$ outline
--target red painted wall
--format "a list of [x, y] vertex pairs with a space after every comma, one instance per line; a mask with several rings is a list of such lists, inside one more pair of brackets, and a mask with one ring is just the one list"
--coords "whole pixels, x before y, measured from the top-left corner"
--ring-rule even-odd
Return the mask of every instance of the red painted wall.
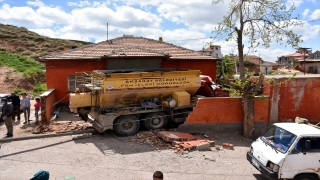
[[[270, 104], [272, 101], [274, 108], [270, 107], [270, 115], [274, 114], [274, 119], [270, 119], [270, 121], [274, 121], [276, 119], [281, 122], [290, 120], [294, 121], [295, 117], [297, 116], [309, 119], [310, 121], [319, 122], [320, 120], [320, 112], [319, 108], [320, 102], [320, 77], [308, 77], [304, 78], [300, 77], [296, 77], [285, 83], [278, 86], [278, 88], [271, 85], [265, 87], [264, 93], [270, 95]], [[280, 79], [277, 81], [282, 82], [287, 79]]]
[[211, 77], [213, 81], [217, 82], [216, 81], [216, 61], [208, 60], [163, 60], [162, 63], [162, 68], [183, 68], [195, 70], [199, 70], [201, 71], [203, 75], [207, 75]]
[[56, 90], [48, 90], [48, 91], [44, 93], [40, 96], [41, 104], [41, 119], [42, 121], [47, 123], [50, 122], [55, 107], [51, 106], [56, 103], [55, 93], [56, 95]]
[[50, 89], [56, 89], [55, 93], [57, 101], [61, 100], [61, 102], [67, 102], [69, 101], [69, 97], [64, 97], [69, 93], [68, 88], [67, 76], [69, 75], [73, 75], [77, 72], [82, 72], [87, 71], [89, 72], [93, 70], [105, 70], [106, 68], [106, 61], [88, 60], [62, 60], [60, 61], [46, 61], [46, 74], [47, 88]]
[[[205, 123], [209, 124], [214, 123], [226, 123], [243, 122], [244, 116], [242, 106], [242, 98], [207, 98], [199, 100], [197, 105], [194, 110], [189, 116], [184, 124], [191, 123], [199, 123], [197, 124]], [[260, 98], [256, 98], [254, 104], [255, 118], [255, 122], [268, 122], [268, 116], [269, 116], [268, 112], [269, 102], [268, 97], [263, 100]]]

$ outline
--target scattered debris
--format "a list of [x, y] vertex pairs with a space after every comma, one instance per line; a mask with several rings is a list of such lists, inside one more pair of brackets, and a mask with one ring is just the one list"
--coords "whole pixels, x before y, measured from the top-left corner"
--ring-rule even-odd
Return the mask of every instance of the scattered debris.
[[205, 138], [209, 138], [209, 136], [205, 134], [203, 135]]
[[204, 151], [202, 150], [212, 150], [210, 148], [210, 144], [206, 142], [204, 142], [202, 143], [197, 145], [196, 149], [200, 151], [200, 150]]
[[91, 124], [87, 122], [83, 122], [75, 121], [61, 122], [51, 121], [51, 123], [49, 124], [42, 124], [36, 127], [33, 131], [34, 134], [36, 134], [50, 132], [61, 132], [73, 130], [83, 130], [87, 128], [88, 127], [92, 127], [92, 124]]
[[233, 151], [234, 147], [233, 144], [223, 143], [222, 146], [223, 148], [228, 149], [232, 149]]
[[217, 160], [214, 158], [210, 158], [206, 157], [205, 160], [208, 160], [214, 162]]
[[215, 146], [215, 149], [219, 151], [220, 149], [221, 151], [221, 147], [219, 146]]
[[65, 176], [65, 179], [68, 180], [75, 179], [75, 176], [71, 175], [69, 176]]
[[216, 140], [217, 139], [219, 139], [221, 138], [217, 135], [215, 135]]
[[181, 141], [194, 140], [195, 138], [194, 136], [188, 133], [173, 132], [167, 131], [158, 131], [157, 135], [164, 140], [168, 142], [177, 141]]
[[195, 150], [193, 149], [202, 150], [211, 150], [210, 148], [211, 144], [214, 144], [214, 141], [212, 141], [205, 139], [197, 139], [199, 140], [194, 140], [178, 142], [177, 145], [175, 140], [173, 143], [173, 145], [178, 148], [186, 150]]

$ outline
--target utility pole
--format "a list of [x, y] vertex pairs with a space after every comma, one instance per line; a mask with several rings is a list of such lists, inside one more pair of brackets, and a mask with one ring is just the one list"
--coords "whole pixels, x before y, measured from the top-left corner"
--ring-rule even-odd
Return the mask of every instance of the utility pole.
[[221, 59], [221, 64], [222, 74], [223, 80], [224, 78], [224, 71], [223, 60], [224, 58]]
[[305, 52], [312, 49], [313, 48], [298, 48], [303, 50], [304, 67], [304, 76], [306, 72], [306, 68], [305, 57]]

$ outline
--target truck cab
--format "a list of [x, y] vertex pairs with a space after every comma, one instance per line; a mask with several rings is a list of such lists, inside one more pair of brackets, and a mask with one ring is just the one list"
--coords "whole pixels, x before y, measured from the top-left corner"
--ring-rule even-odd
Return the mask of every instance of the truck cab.
[[226, 88], [230, 89], [230, 85], [219, 85], [215, 84], [211, 77], [209, 76], [204, 75], [200, 75], [201, 81], [201, 86], [197, 92], [196, 95], [201, 95], [207, 97], [229, 97], [229, 92], [223, 89]]
[[247, 154], [247, 160], [265, 176], [269, 179], [289, 179], [300, 180], [304, 179], [309, 180], [314, 180], [319, 179], [320, 173], [320, 130], [317, 126], [308, 124], [288, 123], [276, 123], [268, 128], [267, 132], [252, 143], [250, 150]]

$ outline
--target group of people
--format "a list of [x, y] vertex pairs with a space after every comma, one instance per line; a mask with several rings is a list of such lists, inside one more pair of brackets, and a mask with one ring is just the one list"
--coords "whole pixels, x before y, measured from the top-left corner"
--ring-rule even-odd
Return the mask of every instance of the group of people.
[[[2, 107], [2, 112], [1, 116], [4, 121], [7, 128], [7, 132], [6, 137], [12, 137], [13, 135], [13, 125], [12, 121], [15, 121], [15, 117], [17, 117], [17, 121], [20, 121], [20, 111], [22, 110], [24, 114], [24, 118], [25, 120], [23, 124], [25, 124], [29, 123], [30, 119], [30, 107], [31, 105], [30, 98], [28, 98], [26, 93], [22, 93], [22, 99], [13, 92], [10, 97], [1, 99]], [[35, 109], [35, 113], [36, 123], [40, 122], [39, 121], [40, 102], [40, 98], [35, 98], [36, 102], [34, 105]], [[8, 105], [8, 101], [10, 101], [13, 103], [9, 104]]]

